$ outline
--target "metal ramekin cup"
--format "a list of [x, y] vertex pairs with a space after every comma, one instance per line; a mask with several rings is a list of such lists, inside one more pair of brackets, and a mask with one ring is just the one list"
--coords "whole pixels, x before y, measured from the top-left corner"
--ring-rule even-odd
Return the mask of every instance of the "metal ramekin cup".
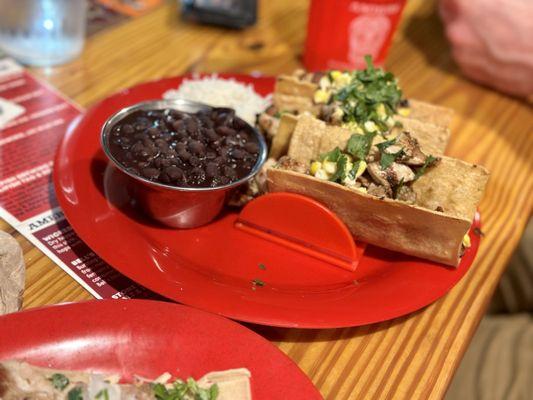
[[246, 182], [259, 172], [267, 156], [267, 147], [263, 136], [254, 128], [248, 124], [246, 124], [250, 131], [254, 133], [258, 141], [260, 147], [258, 160], [249, 174], [239, 180], [222, 186], [193, 188], [189, 187], [179, 187], [151, 181], [128, 171], [114, 158], [110, 151], [109, 144], [109, 138], [112, 128], [121, 120], [135, 111], [173, 109], [184, 112], [193, 113], [203, 110], [209, 110], [214, 108], [204, 104], [180, 99], [174, 100], [157, 100], [142, 102], [122, 109], [110, 117], [105, 123], [101, 131], [101, 145], [109, 160], [122, 172], [131, 178], [133, 194], [145, 213], [155, 220], [167, 226], [178, 228], [194, 228], [209, 223], [219, 214], [223, 207], [228, 193], [233, 189]]

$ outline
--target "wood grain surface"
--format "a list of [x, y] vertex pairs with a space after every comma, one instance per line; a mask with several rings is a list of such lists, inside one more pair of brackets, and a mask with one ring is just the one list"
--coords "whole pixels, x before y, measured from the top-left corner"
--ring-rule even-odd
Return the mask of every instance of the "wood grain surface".
[[[521, 235], [532, 208], [532, 188], [533, 120], [531, 108], [525, 103], [476, 85], [462, 78], [451, 57], [432, 1], [410, 0], [387, 61], [387, 67], [398, 76], [407, 96], [453, 107], [457, 112], [452, 128], [452, 138], [448, 154], [485, 166], [493, 172], [481, 208], [485, 235], [476, 261], [467, 275], [447, 296], [421, 311], [389, 322], [356, 328], [332, 330], [306, 330], [251, 327], [275, 343], [304, 370], [327, 399], [381, 399], [398, 398], [411, 399], [442, 398], [480, 320], [495, 287]], [[179, 21], [175, 0], [143, 17], [99, 33], [90, 38], [81, 57], [70, 64], [50, 69], [39, 69], [33, 71], [82, 105], [87, 106], [120, 89], [142, 82], [192, 71], [247, 72], [259, 71], [265, 74], [288, 72], [299, 66], [305, 33], [308, 2], [303, 0], [261, 0], [259, 24], [243, 32], [191, 25]], [[54, 303], [90, 299], [90, 295], [65, 273], [5, 223], [1, 221], [0, 228], [15, 235], [23, 247], [28, 269], [24, 308]]]

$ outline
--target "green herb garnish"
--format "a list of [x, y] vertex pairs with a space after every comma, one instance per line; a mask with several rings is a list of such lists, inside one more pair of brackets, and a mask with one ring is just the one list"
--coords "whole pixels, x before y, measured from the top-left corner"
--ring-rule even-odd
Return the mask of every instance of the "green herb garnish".
[[79, 387], [75, 387], [68, 392], [67, 397], [68, 400], [83, 400], [82, 391], [83, 390]]
[[362, 161], [360, 160], [353, 162], [353, 166], [352, 168], [348, 173], [348, 178], [352, 180], [353, 180], [356, 178], [357, 172]]
[[47, 380], [51, 381], [52, 385], [57, 389], [62, 391], [63, 390], [68, 386], [70, 382], [68, 378], [64, 375], [59, 373], [55, 373]]
[[336, 170], [329, 180], [333, 182], [342, 182], [346, 176], [346, 167], [348, 159], [347, 156], [343, 155], [337, 160], [336, 166]]
[[349, 139], [347, 143], [346, 151], [350, 154], [357, 160], [364, 160], [368, 156], [373, 140], [377, 133], [370, 133], [370, 132], [362, 135], [358, 134], [353, 134]]
[[370, 121], [377, 125], [379, 133], [384, 133], [390, 128], [385, 122], [389, 117], [394, 115], [402, 97], [402, 93], [398, 86], [396, 78], [390, 72], [386, 72], [380, 68], [375, 68], [369, 55], [364, 57], [367, 64], [366, 69], [353, 72], [350, 83], [335, 93], [333, 97], [335, 101], [341, 102], [340, 106], [343, 112], [343, 121], [346, 123], [356, 123], [365, 131], [369, 131], [365, 127], [365, 123]]
[[101, 390], [96, 394], [96, 399], [109, 400], [109, 395], [108, 390], [109, 389], [105, 388]]
[[321, 162], [326, 161], [336, 162], [340, 159], [339, 158], [343, 156], [341, 151], [339, 147], [336, 147], [335, 149], [329, 152], [321, 154], [319, 158]]
[[428, 156], [427, 156], [424, 163], [422, 167], [418, 168], [415, 173], [415, 177], [414, 179], [416, 180], [422, 176], [426, 171], [427, 167], [431, 165], [436, 161], [437, 161], [437, 158], [431, 155], [430, 155]]
[[197, 383], [193, 378], [189, 378], [186, 382], [178, 379], [173, 383], [171, 388], [168, 388], [164, 385], [159, 383], [152, 385], [152, 390], [157, 400], [184, 400], [192, 397], [195, 400], [216, 400], [219, 393], [218, 385], [215, 384], [206, 389], [199, 387]]
[[390, 140], [385, 141], [376, 145], [379, 150], [381, 154], [380, 163], [381, 169], [384, 170], [388, 168], [392, 163], [404, 153], [403, 148], [398, 151], [399, 152], [394, 153], [390, 153], [384, 152], [387, 148], [397, 143], [395, 138]]

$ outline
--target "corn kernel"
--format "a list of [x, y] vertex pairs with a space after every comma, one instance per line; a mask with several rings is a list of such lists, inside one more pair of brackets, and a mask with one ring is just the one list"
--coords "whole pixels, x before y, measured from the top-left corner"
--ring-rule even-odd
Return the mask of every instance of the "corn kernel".
[[357, 171], [356, 170], [355, 178], [357, 178], [362, 175], [365, 171], [367, 167], [367, 163], [364, 161], [360, 161]]
[[366, 131], [371, 132], [375, 132], [377, 129], [377, 125], [372, 121], [367, 121], [364, 123], [364, 127]]
[[328, 161], [324, 161], [322, 164], [322, 168], [326, 173], [330, 174], [334, 174], [337, 170], [337, 164], [336, 162]]
[[398, 114], [402, 115], [400, 116], [408, 117], [410, 115], [411, 111], [409, 108], [404, 107], [400, 107], [398, 110]]
[[326, 90], [318, 89], [314, 94], [314, 102], [317, 104], [325, 103], [324, 104], [328, 103], [329, 100], [331, 96], [331, 93], [324, 91]]
[[312, 175], [316, 175], [317, 171], [322, 168], [322, 165], [320, 161], [313, 161], [310, 167], [310, 174]]
[[465, 248], [467, 248], [471, 247], [471, 242], [469, 234], [467, 233], [463, 238], [462, 243]]
[[319, 87], [323, 90], [324, 90], [330, 87], [331, 85], [331, 83], [328, 76], [326, 75], [325, 75], [320, 79], [319, 83]]
[[387, 116], [385, 107], [383, 103], [379, 103], [376, 107], [376, 112], [379, 118], [384, 120]]

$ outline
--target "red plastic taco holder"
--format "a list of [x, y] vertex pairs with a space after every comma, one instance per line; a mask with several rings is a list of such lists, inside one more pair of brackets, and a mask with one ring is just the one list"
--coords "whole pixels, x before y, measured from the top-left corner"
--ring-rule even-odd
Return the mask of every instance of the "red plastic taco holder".
[[342, 220], [333, 212], [321, 203], [308, 197], [293, 193], [277, 192], [263, 195], [249, 202], [241, 211], [235, 223], [236, 228], [256, 236], [262, 239], [271, 241], [295, 251], [300, 252], [352, 272], [356, 269], [365, 249], [365, 244], [357, 241], [352, 235]]

